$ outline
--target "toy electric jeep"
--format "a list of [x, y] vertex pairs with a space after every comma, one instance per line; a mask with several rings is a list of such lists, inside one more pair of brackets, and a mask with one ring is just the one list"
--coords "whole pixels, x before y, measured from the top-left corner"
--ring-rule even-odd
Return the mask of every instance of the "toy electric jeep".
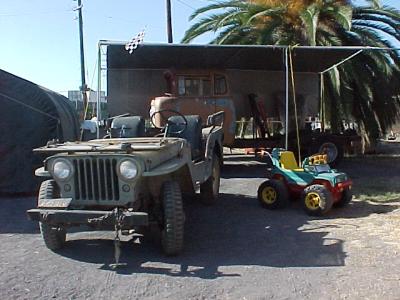
[[350, 202], [352, 198], [351, 188], [352, 182], [345, 173], [342, 173], [330, 168], [329, 164], [327, 164], [327, 154], [317, 154], [306, 158], [303, 162], [301, 169], [298, 165], [294, 156], [293, 152], [275, 148], [272, 152], [271, 158], [272, 162], [272, 168], [269, 180], [262, 183], [258, 189], [258, 199], [265, 208], [272, 209], [282, 208], [288, 205], [290, 198], [301, 198], [302, 204], [306, 212], [310, 215], [322, 215], [329, 211], [333, 206], [338, 207], [344, 206]]
[[156, 136], [146, 138], [145, 123], [142, 117], [118, 117], [112, 120], [110, 138], [93, 140], [86, 142], [69, 142], [61, 144], [53, 143], [33, 151], [51, 154], [44, 162], [44, 167], [36, 170], [35, 175], [50, 178], [42, 183], [39, 194], [37, 208], [28, 210], [28, 216], [33, 220], [39, 222], [42, 236], [47, 247], [52, 250], [61, 249], [66, 239], [66, 231], [69, 226], [84, 225], [100, 229], [114, 229], [118, 232], [133, 232], [145, 226], [154, 225], [160, 229], [161, 243], [164, 253], [168, 255], [175, 255], [180, 253], [183, 247], [184, 226], [185, 218], [182, 203], [182, 194], [194, 196], [196, 189], [200, 187], [200, 201], [206, 204], [211, 204], [216, 201], [219, 193], [220, 173], [220, 166], [222, 162], [222, 138], [223, 112], [210, 115], [207, 120], [207, 126], [203, 127], [199, 116], [185, 116], [171, 109], [154, 112], [151, 121], [156, 114], [163, 119], [165, 124]]

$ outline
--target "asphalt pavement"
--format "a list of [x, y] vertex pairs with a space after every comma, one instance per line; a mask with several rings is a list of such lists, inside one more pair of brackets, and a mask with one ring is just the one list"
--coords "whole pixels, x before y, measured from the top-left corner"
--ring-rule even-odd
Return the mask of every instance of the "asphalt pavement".
[[[26, 219], [25, 210], [35, 206], [35, 197], [0, 198], [0, 299], [400, 299], [400, 202], [376, 203], [355, 200], [348, 207], [334, 210], [322, 218], [308, 217], [297, 202], [293, 202], [290, 208], [279, 211], [269, 211], [260, 207], [256, 198], [257, 186], [265, 179], [266, 167], [262, 161], [232, 156], [227, 159], [222, 175], [220, 199], [215, 206], [206, 207], [191, 199], [185, 200], [186, 223], [184, 252], [179, 257], [167, 257], [162, 254], [158, 246], [149, 238], [130, 239], [122, 243], [121, 267], [113, 269], [114, 257], [113, 232], [74, 232], [68, 234], [66, 247], [55, 254], [45, 247], [39, 233], [38, 225]], [[344, 166], [351, 174], [352, 162], [344, 162]], [[358, 169], [356, 177], [363, 176]]]

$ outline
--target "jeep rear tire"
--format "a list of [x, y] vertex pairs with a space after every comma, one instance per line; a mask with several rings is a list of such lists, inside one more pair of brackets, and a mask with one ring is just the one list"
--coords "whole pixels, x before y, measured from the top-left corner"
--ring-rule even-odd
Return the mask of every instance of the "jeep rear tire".
[[211, 205], [216, 203], [218, 199], [219, 194], [221, 166], [220, 158], [214, 153], [212, 161], [212, 168], [211, 175], [204, 183], [200, 184], [200, 202], [205, 205]]
[[163, 227], [161, 233], [161, 243], [163, 251], [166, 255], [171, 256], [179, 254], [183, 250], [184, 236], [184, 214], [183, 209], [182, 196], [179, 184], [175, 181], [168, 181], [163, 183], [161, 190], [161, 199], [163, 211]]
[[[66, 232], [64, 228], [59, 227], [48, 224], [44, 222], [39, 222], [40, 231], [45, 244], [47, 248], [53, 251], [57, 250], [63, 247], [65, 243], [66, 239]], [[59, 198], [59, 192], [58, 187], [54, 180], [47, 180], [42, 182], [39, 193], [38, 204], [40, 204], [42, 200], [46, 199], [50, 199]]]

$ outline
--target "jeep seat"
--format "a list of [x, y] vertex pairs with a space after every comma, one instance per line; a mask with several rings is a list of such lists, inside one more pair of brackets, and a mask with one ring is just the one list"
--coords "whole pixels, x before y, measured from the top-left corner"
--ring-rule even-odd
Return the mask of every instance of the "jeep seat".
[[145, 136], [145, 121], [143, 117], [139, 116], [129, 116], [127, 117], [119, 117], [114, 119], [111, 124], [111, 138], [128, 138], [141, 137]]
[[304, 171], [304, 169], [299, 168], [299, 165], [298, 165], [293, 152], [289, 151], [284, 151], [280, 152], [280, 161], [282, 168], [295, 171]]
[[185, 125], [180, 125], [184, 122], [180, 116], [172, 116], [167, 120], [173, 123], [177, 123], [177, 125], [174, 124], [170, 125], [169, 130], [168, 137], [177, 137], [185, 139], [188, 141], [191, 147], [192, 160], [198, 159], [202, 154], [202, 121], [199, 115], [185, 115], [187, 122], [187, 127], [183, 132], [178, 134], [174, 133], [174, 132], [184, 129]]

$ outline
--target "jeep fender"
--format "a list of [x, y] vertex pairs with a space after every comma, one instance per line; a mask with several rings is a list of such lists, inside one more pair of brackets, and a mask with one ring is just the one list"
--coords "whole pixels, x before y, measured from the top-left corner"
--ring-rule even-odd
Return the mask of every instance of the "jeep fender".
[[169, 160], [159, 165], [155, 168], [150, 171], [145, 171], [142, 175], [143, 177], [147, 177], [160, 176], [170, 174], [178, 170], [183, 167], [187, 164], [187, 160], [181, 157], [176, 157], [174, 158]]
[[40, 177], [46, 177], [51, 178], [51, 174], [47, 171], [43, 168], [45, 167], [41, 167], [35, 170], [35, 176]]
[[222, 128], [217, 128], [214, 132], [210, 133], [207, 134], [207, 138], [205, 155], [205, 159], [211, 160], [213, 156], [214, 152], [218, 155], [222, 162], [223, 158], [223, 148], [222, 144], [223, 136]]

